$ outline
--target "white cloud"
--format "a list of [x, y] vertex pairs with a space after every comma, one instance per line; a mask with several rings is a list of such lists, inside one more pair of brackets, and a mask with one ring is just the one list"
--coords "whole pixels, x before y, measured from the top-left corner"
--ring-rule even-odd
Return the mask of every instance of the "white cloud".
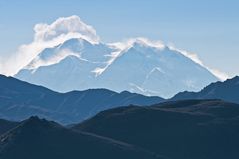
[[[74, 38], [82, 38], [94, 44], [99, 43], [101, 38], [96, 34], [96, 30], [91, 26], [86, 24], [77, 16], [74, 15], [69, 17], [63, 17], [59, 18], [51, 24], [41, 23], [35, 25], [34, 30], [34, 40], [29, 44], [21, 45], [15, 54], [7, 59], [5, 58], [0, 59], [0, 73], [7, 75], [13, 75], [28, 64], [37, 56], [39, 52], [46, 48], [50, 48], [60, 44], [67, 40]], [[93, 71], [100, 75], [122, 52], [122, 50], [126, 50], [133, 46], [136, 43], [143, 45], [157, 48], [162, 49], [166, 47], [161, 41], [154, 41], [141, 37], [133, 38], [126, 40], [122, 42], [110, 43], [109, 46], [118, 48], [118, 51], [113, 52], [111, 55], [112, 57], [105, 68], [97, 68]], [[196, 54], [188, 52], [184, 50], [178, 49], [173, 46], [169, 46], [170, 49], [175, 50], [181, 53], [195, 62], [202, 66], [206, 68], [211, 72], [217, 77], [222, 80], [229, 78], [229, 76], [215, 69], [212, 69], [203, 64], [203, 63]], [[59, 57], [55, 57], [54, 60], [58, 60], [63, 58], [66, 55], [64, 51]], [[41, 60], [39, 64], [41, 64]]]
[[216, 69], [207, 67], [207, 69], [211, 72], [222, 81], [225, 81], [227, 79], [232, 78], [224, 72], [220, 71]]
[[32, 61], [31, 62], [26, 68], [29, 69], [36, 69], [41, 66], [47, 66], [58, 63], [66, 57], [72, 55], [77, 57], [80, 58], [79, 54], [77, 53], [75, 53], [68, 49], [63, 49], [57, 52], [59, 53], [55, 54], [54, 54], [46, 59], [43, 59], [38, 56]]
[[120, 55], [126, 50], [130, 48], [136, 43], [140, 44], [141, 45], [152, 47], [159, 48], [157, 49], [162, 49], [166, 46], [160, 41], [153, 41], [143, 37], [139, 37], [135, 38], [131, 38], [126, 40], [124, 40], [121, 42], [109, 43], [108, 46], [116, 49], [116, 51], [111, 53], [109, 56], [111, 56], [111, 58], [108, 62], [106, 66], [102, 68], [97, 68], [92, 71], [94, 73], [98, 76], [104, 72]]
[[66, 17], [62, 17], [56, 20], [56, 21], [49, 25], [44, 23], [36, 24], [34, 28], [35, 33], [34, 40], [35, 41], [41, 42], [44, 41], [44, 42], [62, 39], [64, 40], [65, 38], [74, 36], [83, 38], [91, 42], [96, 43], [99, 41], [99, 37], [98, 37], [94, 28], [93, 27], [86, 24], [77, 16], [73, 15], [74, 16]]
[[123, 50], [126, 50], [130, 48], [136, 43], [138, 43], [142, 45], [153, 47], [160, 49], [165, 49], [163, 48], [167, 47], [172, 50], [174, 50], [180, 53], [189, 58], [196, 63], [207, 69], [209, 71], [215, 76], [222, 81], [226, 80], [226, 79], [230, 78], [227, 74], [216, 69], [211, 68], [205, 65], [200, 59], [197, 54], [193, 53], [180, 49], [176, 48], [173, 44], [170, 44], [166, 46], [162, 41], [153, 41], [143, 37], [139, 37], [137, 38], [133, 38], [125, 40], [121, 42], [111, 43], [109, 44], [110, 46], [118, 48], [120, 50], [112, 55], [113, 57], [112, 59], [105, 68], [98, 68], [94, 71], [96, 72], [99, 74], [100, 74], [119, 56], [120, 56]]
[[92, 43], [97, 43], [99, 42], [99, 38], [96, 33], [95, 29], [93, 27], [86, 24], [77, 16], [73, 15], [74, 16], [67, 17], [63, 17], [59, 18], [51, 24], [40, 23], [35, 25], [34, 30], [35, 34], [34, 35], [34, 41], [31, 43], [20, 46], [15, 54], [7, 59], [2, 59], [1, 64], [0, 73], [7, 75], [13, 75], [18, 72], [18, 71], [29, 63], [32, 59], [36, 57], [39, 52], [46, 48], [50, 48], [60, 44], [67, 40], [71, 39], [72, 38], [82, 38]]
[[125, 40], [121, 41], [123, 42], [110, 43], [109, 45], [119, 48], [121, 50], [125, 50], [131, 47], [136, 43], [138, 43], [142, 45], [153, 47], [160, 49], [162, 49], [166, 46], [162, 43], [164, 42], [158, 41], [153, 41], [143, 37], [138, 37], [136, 38], [132, 38]]

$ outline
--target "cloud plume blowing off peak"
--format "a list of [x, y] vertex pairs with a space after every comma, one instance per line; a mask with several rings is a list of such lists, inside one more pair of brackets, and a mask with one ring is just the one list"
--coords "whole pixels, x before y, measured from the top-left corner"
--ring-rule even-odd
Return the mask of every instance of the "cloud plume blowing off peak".
[[[74, 38], [80, 38], [84, 39], [93, 44], [97, 44], [100, 43], [100, 38], [97, 34], [95, 29], [92, 26], [88, 25], [81, 20], [79, 16], [74, 15], [69, 17], [61, 17], [56, 20], [51, 24], [41, 23], [35, 25], [34, 30], [34, 39], [31, 43], [27, 44], [21, 45], [13, 56], [5, 59], [0, 59], [0, 73], [7, 75], [12, 75], [16, 74], [19, 70], [23, 68], [28, 64], [42, 51], [46, 48], [51, 48], [63, 43], [68, 40]], [[152, 41], [148, 39], [144, 38], [133, 38], [126, 41], [109, 44], [110, 45], [114, 45], [118, 47], [123, 50], [131, 47], [135, 43], [141, 43], [142, 45], [146, 45], [162, 49], [166, 46], [162, 42], [158, 41]], [[169, 48], [177, 51], [181, 53], [185, 56], [191, 59], [195, 62], [206, 68], [221, 80], [224, 80], [228, 78], [226, 74], [214, 69], [209, 68], [203, 64], [196, 54], [189, 53], [185, 51], [174, 48], [176, 47], [169, 46]]]
[[24, 44], [19, 47], [14, 55], [9, 57], [5, 59], [1, 59], [0, 69], [0, 73], [7, 75], [13, 75], [17, 73], [21, 69], [27, 65], [32, 59], [36, 57], [38, 53], [39, 53], [46, 48], [50, 48], [58, 45], [70, 39], [75, 38], [82, 38], [94, 44], [99, 42], [99, 37], [96, 33], [96, 30], [92, 26], [88, 25], [81, 20], [79, 16], [74, 15], [69, 17], [61, 17], [57, 19], [57, 20], [50, 24], [40, 23], [35, 25], [34, 30], [34, 40], [29, 44]]

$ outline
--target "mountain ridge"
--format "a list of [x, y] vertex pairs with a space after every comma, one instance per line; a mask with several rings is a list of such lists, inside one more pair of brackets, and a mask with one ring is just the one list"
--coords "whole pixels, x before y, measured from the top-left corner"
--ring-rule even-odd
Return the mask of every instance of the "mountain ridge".
[[189, 92], [187, 91], [176, 94], [173, 98], [172, 98], [168, 100], [173, 100], [192, 99], [215, 99], [215, 98], [224, 100], [225, 101], [236, 103], [239, 103], [239, 76], [235, 76], [234, 78], [228, 79], [226, 81], [222, 82], [220, 81], [212, 83], [202, 89], [201, 91], [197, 92]]
[[79, 122], [93, 116], [99, 112], [110, 108], [133, 104], [140, 105], [150, 105], [155, 104], [164, 100], [163, 98], [157, 97], [149, 97], [138, 94], [125, 91], [120, 93], [105, 89], [91, 89], [83, 91], [75, 91], [64, 93], [59, 93], [51, 90], [47, 88], [41, 86], [37, 86], [26, 82], [21, 81], [12, 77], [7, 77], [0, 74], [0, 100], [1, 104], [0, 111], [0, 118], [16, 121], [20, 121], [29, 117], [33, 115], [36, 115], [65, 124], [70, 124]]
[[199, 159], [203, 158], [208, 159], [212, 159], [237, 158], [239, 155], [237, 147], [239, 139], [238, 133], [239, 105], [232, 103], [228, 103], [221, 100], [211, 100], [186, 100], [165, 102], [148, 107], [129, 106], [112, 109], [101, 112], [92, 118], [72, 127], [74, 129], [89, 132], [112, 138], [132, 144], [137, 145], [172, 159]]
[[66, 128], [54, 122], [39, 118], [35, 116], [21, 122], [17, 127], [1, 136], [0, 145], [0, 155], [1, 159], [15, 159], [19, 158], [32, 159], [30, 158], [38, 159], [47, 158], [45, 159], [56, 158], [61, 159], [74, 158], [83, 157], [81, 158], [93, 159], [98, 157], [103, 158], [118, 158], [116, 159], [124, 158], [128, 159], [132, 158], [147, 159], [145, 158], [153, 159], [160, 158], [155, 154], [153, 154], [142, 149], [138, 148], [133, 145], [128, 144], [112, 139], [84, 132], [76, 131]]
[[[209, 84], [214, 81], [219, 80], [208, 69], [192, 60], [181, 53], [166, 46], [153, 45], [137, 38], [130, 44], [123, 49], [113, 45], [101, 43], [93, 44], [83, 39], [78, 39], [71, 39], [55, 47], [46, 50], [38, 54], [29, 65], [31, 67], [26, 67], [20, 70], [15, 76], [15, 77], [28, 82], [45, 86], [59, 92], [65, 92], [73, 90], [78, 90], [94, 88], [106, 88], [118, 92], [126, 90], [140, 94], [166, 97], [170, 97], [181, 91], [187, 90], [196, 91]], [[75, 57], [77, 60], [70, 66], [64, 64], [64, 59], [70, 56]], [[160, 71], [157, 79], [154, 74], [152, 77], [148, 78], [150, 72], [156, 68]], [[41, 55], [46, 52], [51, 55], [46, 58], [41, 58]], [[166, 85], [173, 86], [171, 87], [163, 87]], [[32, 66], [35, 62], [35, 68]]]

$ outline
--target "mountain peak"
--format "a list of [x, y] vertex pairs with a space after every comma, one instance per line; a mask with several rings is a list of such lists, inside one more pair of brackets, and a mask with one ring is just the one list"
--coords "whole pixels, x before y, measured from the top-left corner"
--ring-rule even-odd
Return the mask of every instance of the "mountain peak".
[[231, 81], [239, 81], [239, 76], [236, 76], [230, 79], [227, 80]]
[[[104, 88], [119, 92], [124, 91], [124, 90], [146, 95], [160, 96], [166, 98], [171, 97], [175, 94], [184, 90], [193, 91], [197, 91], [202, 88], [211, 83], [217, 81], [216, 77], [204, 67], [202, 67], [185, 56], [181, 56], [177, 51], [171, 50], [160, 42], [152, 42], [146, 39], [140, 38], [136, 38], [127, 43], [128, 48], [120, 51], [102, 43], [96, 44], [92, 44], [86, 40], [82, 39], [71, 39], [56, 48], [48, 50], [48, 54], [50, 55], [46, 60], [38, 59], [38, 57], [34, 63], [35, 67], [45, 65], [39, 69], [26, 69], [22, 72], [21, 70], [15, 77], [36, 84], [45, 86], [56, 91], [63, 92], [77, 90], [96, 88]], [[155, 68], [160, 68], [162, 74], [150, 76], [148, 79], [150, 72]], [[55, 78], [52, 78], [53, 71]], [[136, 86], [141, 89], [135, 89]], [[72, 66], [72, 70], [68, 68]], [[74, 65], [69, 64], [73, 62]], [[68, 75], [65, 76], [66, 71]]]
[[171, 100], [194, 99], [223, 99], [221, 100], [237, 103], [239, 103], [239, 77], [237, 76], [231, 79], [227, 79], [227, 80], [223, 82], [219, 81], [214, 83], [212, 83], [202, 89], [201, 91], [197, 92], [182, 92], [175, 95]]
[[[51, 158], [63, 159], [70, 158], [86, 158], [90, 159], [101, 158], [115, 158], [125, 158], [123, 159], [140, 158], [143, 154], [144, 158], [157, 158], [149, 152], [134, 147], [129, 144], [126, 144], [122, 142], [97, 135], [79, 131], [68, 129], [60, 125], [54, 124], [49, 121], [40, 119], [34, 116], [25, 121], [20, 125], [16, 126], [15, 128], [7, 132], [0, 137], [0, 147], [1, 159], [5, 159], [32, 158], [36, 159]], [[54, 127], [56, 125], [59, 127]], [[94, 153], [90, 152], [94, 151]]]
[[22, 126], [27, 127], [36, 127], [37, 125], [38, 129], [40, 127], [54, 127], [59, 124], [57, 124], [54, 122], [48, 121], [45, 119], [44, 118], [42, 119], [37, 116], [31, 116], [31, 117], [27, 119], [22, 122]]
[[81, 48], [82, 50], [82, 47], [89, 47], [93, 45], [95, 45], [85, 39], [81, 38], [73, 38], [71, 39], [70, 39], [61, 44], [60, 47], [62, 49], [70, 49], [75, 50], [77, 47], [79, 52]]
[[11, 130], [1, 136], [1, 142], [6, 142], [10, 141], [20, 134], [28, 135], [35, 134], [39, 132], [41, 133], [43, 131], [48, 130], [55, 127], [59, 127], [61, 125], [56, 124], [55, 122], [51, 122], [44, 119], [40, 119], [39, 117], [35, 116], [31, 116], [31, 117], [25, 120], [18, 124], [18, 126]]
[[147, 47], [158, 48], [162, 49], [166, 47], [162, 42], [158, 41], [151, 41], [145, 38], [133, 38], [135, 39], [130, 39], [128, 43], [133, 47], [139, 46], [140, 47]]
[[239, 76], [234, 76], [236, 77], [230, 78], [224, 81], [219, 81], [211, 84], [208, 86], [213, 85], [213, 86], [216, 85], [232, 85], [236, 84], [234, 85], [239, 84]]
[[132, 46], [135, 47], [139, 46], [142, 47], [149, 47], [149, 45], [144, 41], [140, 39], [136, 39], [133, 43]]
[[0, 79], [4, 79], [9, 77], [2, 74], [0, 74]]
[[38, 124], [46, 122], [46, 120], [44, 119], [42, 119], [37, 116], [32, 116], [30, 117], [24, 121], [22, 122], [26, 124], [26, 123], [30, 124], [28, 123], [33, 124]]

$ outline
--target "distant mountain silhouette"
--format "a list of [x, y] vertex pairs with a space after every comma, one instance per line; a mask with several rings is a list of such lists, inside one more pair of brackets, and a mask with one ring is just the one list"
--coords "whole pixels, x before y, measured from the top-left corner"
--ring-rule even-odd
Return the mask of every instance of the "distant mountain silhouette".
[[56, 123], [52, 122], [36, 117], [32, 117], [19, 124], [18, 126], [7, 133], [1, 136], [0, 147], [0, 158], [3, 159], [73, 159], [75, 158], [92, 159], [100, 158], [105, 159], [131, 159], [135, 158], [140, 159], [154, 159], [158, 158], [154, 154], [145, 151], [132, 145], [108, 138], [93, 134], [82, 132], [77, 132], [73, 130], [67, 129]]
[[111, 138], [142, 147], [143, 148], [157, 153], [172, 159], [224, 159], [226, 158], [235, 159], [239, 158], [239, 153], [238, 149], [239, 145], [239, 105], [225, 102], [218, 100], [186, 100], [182, 101], [168, 102], [148, 107], [143, 107], [133, 106], [117, 108], [101, 112], [94, 117], [80, 124], [74, 126], [73, 129], [93, 133]]
[[51, 90], [41, 86], [37, 86], [26, 82], [21, 81], [17, 79], [0, 75], [0, 101], [1, 105], [0, 110], [0, 118], [17, 121], [20, 121], [29, 117], [35, 115], [59, 122], [63, 124], [79, 123], [81, 121], [93, 116], [94, 115], [103, 110], [120, 106], [126, 106], [131, 104], [140, 105], [150, 105], [158, 103], [163, 101], [163, 98], [157, 97], [148, 97], [138, 94], [128, 92], [124, 92], [118, 93], [108, 90], [104, 89], [94, 89], [82, 91], [74, 91], [66, 93], [61, 93], [55, 92]]
[[206, 87], [202, 90], [199, 92], [187, 92], [187, 91], [179, 93], [176, 95], [171, 99], [169, 100], [174, 100], [193, 99], [221, 99], [225, 101], [237, 103], [239, 103], [239, 77], [237, 76], [235, 77], [227, 80], [223, 82], [219, 82], [213, 83]]

